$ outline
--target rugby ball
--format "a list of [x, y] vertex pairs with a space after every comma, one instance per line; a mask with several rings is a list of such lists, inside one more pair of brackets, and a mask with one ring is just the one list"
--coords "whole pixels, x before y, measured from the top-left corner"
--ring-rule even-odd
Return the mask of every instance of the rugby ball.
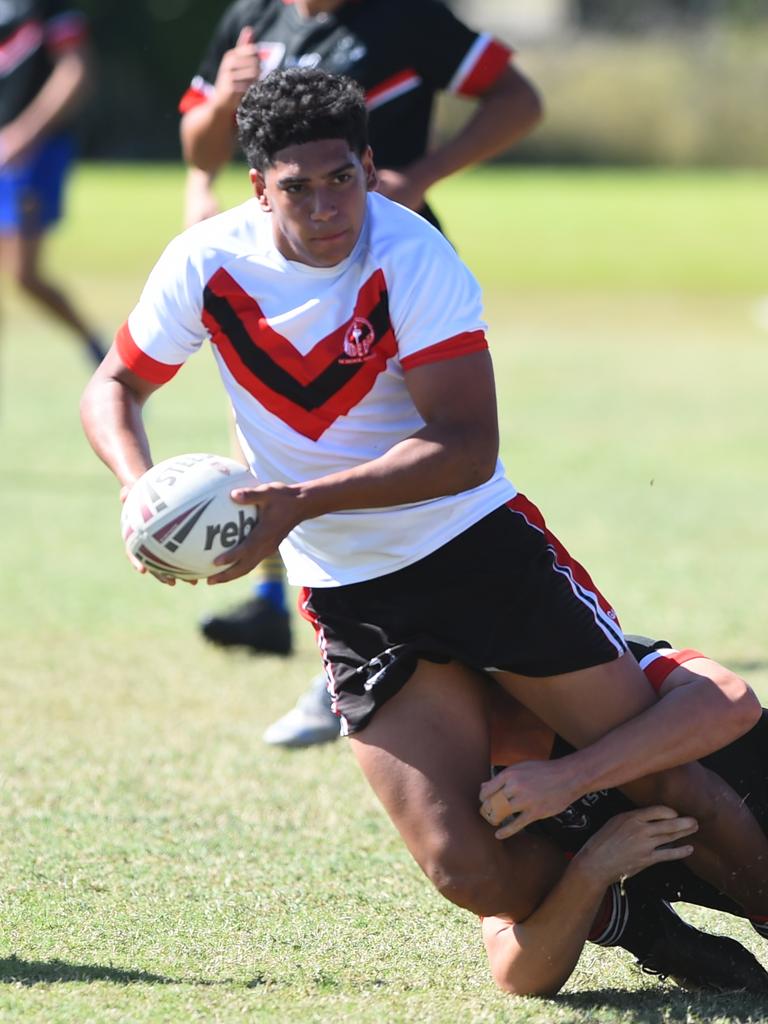
[[124, 502], [121, 517], [121, 531], [126, 550], [152, 573], [187, 580], [201, 579], [223, 570], [223, 566], [213, 564], [216, 557], [241, 543], [257, 523], [256, 507], [236, 504], [229, 494], [235, 488], [255, 485], [254, 476], [240, 463], [226, 457], [202, 453], [193, 453], [170, 458], [153, 466], [133, 485]]

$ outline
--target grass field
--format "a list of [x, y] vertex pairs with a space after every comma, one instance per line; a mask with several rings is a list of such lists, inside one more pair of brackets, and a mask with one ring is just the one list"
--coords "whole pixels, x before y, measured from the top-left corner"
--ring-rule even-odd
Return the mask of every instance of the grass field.
[[[757, 999], [689, 995], [646, 978], [618, 953], [589, 948], [565, 991], [556, 1001], [504, 999], [490, 985], [475, 921], [432, 894], [364, 785], [344, 744], [291, 754], [263, 746], [260, 732], [299, 695], [318, 663], [309, 629], [297, 624], [298, 654], [289, 660], [220, 654], [200, 641], [194, 623], [203, 611], [237, 602], [248, 585], [165, 589], [130, 572], [119, 547], [117, 487], [80, 436], [76, 404], [89, 369], [68, 338], [4, 290], [0, 396], [2, 563], [0, 690], [5, 738], [0, 755], [0, 1020], [14, 1022], [409, 1022], [534, 1024], [759, 1021], [767, 1016]], [[767, 292], [765, 182], [756, 174], [491, 170], [458, 178], [436, 190], [436, 203], [452, 236], [486, 288], [503, 424], [503, 454], [511, 477], [546, 510], [550, 523], [616, 604], [626, 629], [666, 635], [681, 646], [696, 646], [742, 670], [768, 700], [768, 650], [765, 631], [766, 526], [765, 381], [768, 376], [768, 336], [752, 315], [763, 290]], [[56, 237], [50, 260], [109, 334], [127, 314], [154, 259], [180, 222], [181, 174], [176, 168], [83, 167], [73, 183], [69, 220]], [[186, 450], [228, 450], [225, 404], [207, 354], [192, 362], [148, 409], [156, 460]], [[690, 918], [735, 935], [768, 961], [756, 938], [738, 922], [693, 911]], [[221, 185], [227, 203], [245, 195], [243, 172], [232, 171]]]

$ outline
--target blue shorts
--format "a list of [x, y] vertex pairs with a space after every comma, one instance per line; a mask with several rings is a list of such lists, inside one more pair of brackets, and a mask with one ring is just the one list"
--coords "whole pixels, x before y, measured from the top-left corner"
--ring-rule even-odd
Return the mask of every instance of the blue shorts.
[[58, 135], [48, 139], [21, 163], [0, 169], [0, 234], [37, 235], [58, 220], [61, 214], [63, 185], [74, 154], [73, 140], [67, 135]]

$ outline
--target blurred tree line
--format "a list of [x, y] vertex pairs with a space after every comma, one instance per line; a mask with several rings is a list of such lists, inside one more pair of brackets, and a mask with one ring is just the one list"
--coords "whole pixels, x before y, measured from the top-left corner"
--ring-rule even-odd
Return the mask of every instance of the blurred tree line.
[[670, 26], [679, 27], [692, 26], [716, 19], [726, 22], [749, 23], [766, 17], [766, 0], [640, 0], [575, 0], [575, 16], [579, 24], [586, 28], [596, 28], [612, 31], [657, 31]]
[[[768, 0], [570, 0], [571, 20], [564, 37], [549, 39], [541, 53], [523, 47], [523, 67], [531, 56], [530, 68], [548, 100], [549, 113], [543, 133], [537, 132], [522, 152], [523, 159], [562, 160], [583, 159], [666, 162], [664, 146], [644, 147], [644, 141], [654, 130], [654, 111], [674, 98], [690, 106], [698, 118], [694, 128], [685, 128], [685, 107], [665, 129], [672, 140], [671, 162], [718, 162], [717, 141], [702, 139], [713, 119], [707, 98], [709, 89], [720, 125], [739, 122], [722, 147], [723, 155], [733, 162], [755, 162], [755, 153], [762, 153], [763, 139], [753, 140], [742, 158], [739, 149], [740, 117], [746, 126], [758, 117], [768, 85]], [[138, 0], [124, 5], [111, 0], [73, 0], [91, 19], [98, 83], [81, 124], [82, 148], [86, 156], [122, 159], [179, 159], [177, 104], [202, 58], [212, 29], [229, 0]], [[626, 136], [633, 100], [643, 93], [648, 101], [636, 142]], [[493, 31], [483, 0], [472, 5], [470, 23]], [[585, 120], [603, 121], [602, 135], [589, 133]], [[621, 52], [624, 46], [632, 47], [631, 66]], [[507, 0], [512, 5], [536, 4], [539, 0]], [[762, 97], [754, 109], [748, 109], [756, 92]], [[694, 140], [685, 149], [678, 139], [690, 137]], [[734, 33], [746, 40], [745, 46], [734, 42]], [[717, 45], [701, 43], [716, 34]], [[608, 112], [601, 118], [600, 104], [604, 103]], [[623, 147], [615, 152], [614, 139]]]

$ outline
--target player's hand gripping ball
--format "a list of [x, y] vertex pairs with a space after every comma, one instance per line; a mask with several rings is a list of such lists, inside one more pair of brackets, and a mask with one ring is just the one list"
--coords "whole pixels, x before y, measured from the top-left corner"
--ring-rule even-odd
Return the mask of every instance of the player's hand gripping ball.
[[230, 496], [232, 489], [254, 486], [255, 480], [251, 473], [241, 464], [232, 459], [212, 454], [194, 453], [168, 459], [153, 466], [133, 485], [123, 505], [121, 520], [122, 537], [129, 554], [155, 575], [185, 580], [202, 579], [222, 570], [222, 566], [213, 564], [216, 557], [234, 548], [246, 538], [257, 522], [257, 509], [252, 506], [237, 505]]

